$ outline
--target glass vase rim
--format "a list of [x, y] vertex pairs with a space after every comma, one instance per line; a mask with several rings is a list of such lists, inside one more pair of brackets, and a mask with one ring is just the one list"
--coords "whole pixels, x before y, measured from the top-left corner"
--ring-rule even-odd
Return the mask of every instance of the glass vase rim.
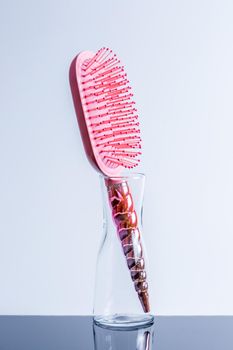
[[119, 180], [125, 180], [134, 179], [136, 180], [141, 179], [145, 179], [146, 176], [145, 173], [141, 172], [131, 172], [133, 173], [118, 175], [114, 176], [110, 176], [103, 174], [99, 174], [99, 177], [104, 179]]

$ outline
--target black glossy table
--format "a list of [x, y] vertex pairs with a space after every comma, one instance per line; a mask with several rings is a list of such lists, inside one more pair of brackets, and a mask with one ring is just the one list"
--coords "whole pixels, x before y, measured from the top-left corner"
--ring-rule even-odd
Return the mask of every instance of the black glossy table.
[[216, 350], [233, 350], [233, 317], [168, 317], [156, 317], [154, 325], [151, 327], [128, 331], [120, 331], [105, 329], [97, 326], [93, 324], [92, 317], [86, 316], [0, 316], [0, 350], [82, 350], [175, 350]]

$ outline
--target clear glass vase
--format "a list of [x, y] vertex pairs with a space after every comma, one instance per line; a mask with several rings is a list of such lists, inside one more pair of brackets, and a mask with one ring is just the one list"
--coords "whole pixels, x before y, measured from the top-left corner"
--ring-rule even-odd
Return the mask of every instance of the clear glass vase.
[[154, 319], [151, 307], [147, 256], [142, 231], [142, 217], [143, 199], [145, 178], [144, 174], [135, 173], [128, 176], [112, 177], [111, 178], [100, 175], [101, 189], [103, 201], [103, 237], [100, 247], [97, 259], [95, 288], [94, 303], [94, 322], [105, 327], [129, 328], [152, 324]]

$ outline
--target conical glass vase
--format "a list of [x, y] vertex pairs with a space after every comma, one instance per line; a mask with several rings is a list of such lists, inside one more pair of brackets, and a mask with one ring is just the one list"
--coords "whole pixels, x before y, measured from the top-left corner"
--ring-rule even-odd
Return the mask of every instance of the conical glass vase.
[[128, 176], [114, 177], [107, 177], [100, 175], [101, 188], [103, 203], [103, 237], [101, 242], [97, 259], [95, 284], [94, 307], [94, 322], [104, 327], [127, 328], [132, 328], [144, 325], [152, 324], [154, 319], [152, 311], [150, 296], [150, 287], [148, 270], [149, 266], [143, 237], [142, 226], [142, 217], [143, 199], [145, 178], [144, 174], [135, 173]]

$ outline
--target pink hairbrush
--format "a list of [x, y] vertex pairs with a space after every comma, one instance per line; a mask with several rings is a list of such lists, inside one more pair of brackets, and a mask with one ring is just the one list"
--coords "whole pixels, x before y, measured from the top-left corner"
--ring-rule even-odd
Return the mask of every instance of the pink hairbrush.
[[137, 217], [129, 187], [126, 181], [111, 179], [120, 174], [124, 168], [132, 168], [138, 165], [141, 145], [140, 132], [137, 111], [132, 100], [133, 95], [123, 67], [114, 53], [109, 48], [102, 48], [95, 54], [88, 51], [81, 52], [71, 63], [70, 72], [70, 82], [75, 109], [86, 154], [92, 166], [99, 172], [108, 177], [105, 181], [107, 187], [109, 202], [111, 207], [113, 220], [116, 226], [128, 267], [144, 312], [150, 312], [148, 289], [146, 278], [145, 264], [137, 221]]

